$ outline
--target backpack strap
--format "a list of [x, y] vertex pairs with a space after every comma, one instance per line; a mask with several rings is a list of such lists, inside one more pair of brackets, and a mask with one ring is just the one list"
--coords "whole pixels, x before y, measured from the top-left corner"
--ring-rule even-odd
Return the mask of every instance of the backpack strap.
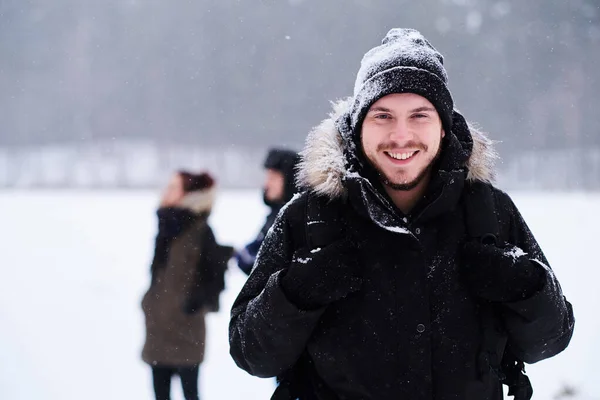
[[[468, 183], [463, 201], [466, 231], [468, 240], [476, 240], [486, 244], [500, 245], [500, 231], [493, 194], [489, 186], [478, 183]], [[489, 302], [482, 302], [480, 306], [483, 329], [483, 339], [482, 348], [478, 358], [479, 373], [483, 376], [487, 375], [491, 370], [502, 381], [504, 377], [501, 371], [501, 361], [504, 348], [498, 348], [506, 343], [505, 337], [498, 328], [493, 307]]]
[[[308, 191], [304, 212], [300, 220], [296, 221], [298, 225], [297, 229], [292, 229], [294, 248], [299, 249], [305, 247], [312, 249], [326, 246], [341, 238], [344, 231], [343, 219], [337, 205], [324, 197]], [[313, 392], [313, 388], [319, 388], [320, 395], [328, 399], [336, 398], [334, 394], [314, 372], [310, 355], [305, 350], [293, 367], [278, 376], [278, 385], [270, 400], [317, 400]]]
[[490, 186], [482, 183], [471, 183], [466, 183], [463, 204], [465, 210], [465, 214], [467, 234], [470, 239], [478, 240], [486, 244], [493, 244], [497, 246], [501, 245], [500, 240], [501, 232], [493, 193]]
[[342, 237], [343, 230], [342, 219], [340, 213], [335, 205], [328, 199], [311, 192], [306, 193], [307, 198], [302, 212], [298, 219], [294, 221], [292, 228], [292, 239], [294, 243], [294, 249], [308, 248], [313, 249], [320, 247], [324, 247], [332, 243], [336, 240]]
[[[499, 380], [509, 387], [509, 395], [513, 395], [515, 400], [531, 400], [533, 390], [529, 379], [525, 374], [524, 363], [506, 349], [508, 338], [503, 328], [499, 324], [494, 307], [490, 302], [484, 302], [480, 307], [482, 316], [483, 336], [481, 351], [478, 358], [479, 371], [483, 378], [491, 372], [495, 374]], [[466, 182], [463, 202], [467, 240], [477, 240], [484, 244], [494, 245], [501, 248], [504, 244], [498, 218], [498, 213], [493, 192], [490, 185], [479, 182]]]
[[306, 205], [306, 220], [304, 225], [305, 231], [305, 242], [308, 247], [312, 249], [326, 246], [341, 238], [343, 234], [343, 222], [339, 210], [331, 200], [322, 196], [319, 196], [313, 193], [309, 193]]
[[525, 373], [525, 367], [523, 362], [515, 357], [512, 352], [505, 352], [502, 362], [502, 369], [506, 375], [506, 383], [509, 388], [508, 395], [514, 396], [514, 400], [530, 400], [533, 395], [533, 388], [529, 378]]

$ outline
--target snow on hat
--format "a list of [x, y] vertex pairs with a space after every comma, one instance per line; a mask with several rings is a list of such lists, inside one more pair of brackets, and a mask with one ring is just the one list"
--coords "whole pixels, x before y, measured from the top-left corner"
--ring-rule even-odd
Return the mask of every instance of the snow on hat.
[[437, 110], [440, 117], [445, 131], [450, 133], [452, 126], [453, 99], [447, 85], [447, 74], [443, 64], [443, 57], [424, 37], [421, 33], [413, 29], [396, 28], [389, 31], [382, 41], [382, 44], [372, 49], [365, 54], [361, 62], [361, 66], [358, 72], [354, 88], [353, 105], [343, 124], [338, 121], [338, 125], [342, 133], [348, 135], [355, 135], [354, 140], [359, 135], [362, 122], [372, 104], [384, 96], [395, 93], [414, 93], [422, 96], [429, 100]]

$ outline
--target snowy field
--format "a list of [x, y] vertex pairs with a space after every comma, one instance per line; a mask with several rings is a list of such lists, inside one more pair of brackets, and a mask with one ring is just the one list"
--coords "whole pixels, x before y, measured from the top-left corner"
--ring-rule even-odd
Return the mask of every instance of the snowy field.
[[[144, 337], [143, 317], [139, 304], [149, 282], [149, 266], [155, 229], [156, 194], [148, 192], [0, 192], [0, 400], [42, 399], [47, 400], [148, 400], [153, 399], [149, 369], [139, 358]], [[600, 274], [596, 251], [600, 245], [594, 237], [600, 223], [600, 195], [513, 193], [513, 197], [543, 248], [575, 309], [576, 331], [570, 348], [559, 356], [528, 368], [535, 390], [534, 400], [560, 399], [600, 400], [599, 358], [600, 354], [600, 289], [597, 284]], [[236, 368], [228, 353], [227, 327], [230, 307], [245, 278], [232, 264], [227, 279], [227, 290], [222, 297], [222, 311], [208, 318], [207, 356], [201, 370], [200, 389], [204, 400], [231, 399], [268, 399], [274, 388], [273, 380], [255, 378]], [[221, 242], [240, 246], [253, 238], [263, 221], [266, 210], [257, 191], [221, 193], [211, 219], [216, 235]], [[174, 399], [182, 399], [178, 381], [174, 382]], [[571, 395], [565, 388], [574, 388], [577, 394]]]

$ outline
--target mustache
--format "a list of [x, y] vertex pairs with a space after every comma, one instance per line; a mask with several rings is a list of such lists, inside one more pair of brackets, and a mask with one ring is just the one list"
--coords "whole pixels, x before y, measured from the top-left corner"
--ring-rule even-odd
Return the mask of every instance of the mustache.
[[414, 141], [409, 141], [401, 145], [391, 142], [386, 142], [380, 143], [377, 147], [377, 151], [398, 151], [403, 150], [408, 148], [413, 149], [421, 150], [426, 152], [429, 147], [422, 143], [418, 143]]

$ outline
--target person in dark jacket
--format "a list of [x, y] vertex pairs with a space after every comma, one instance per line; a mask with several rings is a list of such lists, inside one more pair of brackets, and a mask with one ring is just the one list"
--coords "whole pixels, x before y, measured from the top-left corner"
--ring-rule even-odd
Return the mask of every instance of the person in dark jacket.
[[214, 179], [207, 173], [194, 174], [182, 170], [174, 175], [163, 195], [158, 212], [158, 233], [156, 237], [155, 252], [151, 267], [151, 285], [141, 302], [146, 321], [146, 339], [142, 353], [142, 359], [151, 366], [156, 400], [168, 400], [170, 396], [170, 385], [173, 374], [180, 376], [186, 400], [198, 400], [199, 367], [204, 358], [206, 330], [205, 317], [207, 312], [219, 310], [219, 295], [224, 285], [223, 279], [227, 261], [232, 256], [233, 248], [218, 245], [208, 223], [208, 219], [215, 197]]
[[[332, 114], [309, 134], [297, 177], [308, 190], [284, 207], [258, 252], [255, 268], [232, 307], [230, 326], [230, 352], [237, 365], [256, 377], [283, 377], [273, 398], [320, 399], [501, 400], [501, 372], [493, 368], [498, 362], [481, 350], [488, 348], [489, 315], [495, 328], [504, 335], [491, 345], [509, 350], [517, 359], [530, 364], [556, 355], [567, 347], [574, 328], [574, 315], [546, 258], [509, 195], [492, 186], [494, 153], [489, 140], [472, 126], [454, 109], [442, 57], [418, 31], [396, 28], [363, 57], [352, 98], [337, 103]], [[467, 229], [467, 215], [492, 213], [500, 229], [493, 242], [471, 238]], [[325, 245], [310, 247], [305, 233], [314, 223], [330, 227], [337, 221], [340, 227]], [[495, 205], [481, 203], [473, 208], [468, 196], [472, 188], [488, 189]], [[317, 205], [325, 220], [306, 220], [309, 204]]]
[[266, 205], [270, 207], [270, 211], [263, 226], [256, 238], [242, 249], [234, 254], [239, 267], [243, 272], [249, 275], [252, 270], [256, 256], [266, 234], [273, 224], [280, 209], [290, 200], [296, 192], [295, 175], [295, 169], [299, 161], [299, 155], [295, 152], [281, 148], [271, 148], [268, 153], [264, 163], [265, 173], [265, 180], [263, 194], [263, 199]]

